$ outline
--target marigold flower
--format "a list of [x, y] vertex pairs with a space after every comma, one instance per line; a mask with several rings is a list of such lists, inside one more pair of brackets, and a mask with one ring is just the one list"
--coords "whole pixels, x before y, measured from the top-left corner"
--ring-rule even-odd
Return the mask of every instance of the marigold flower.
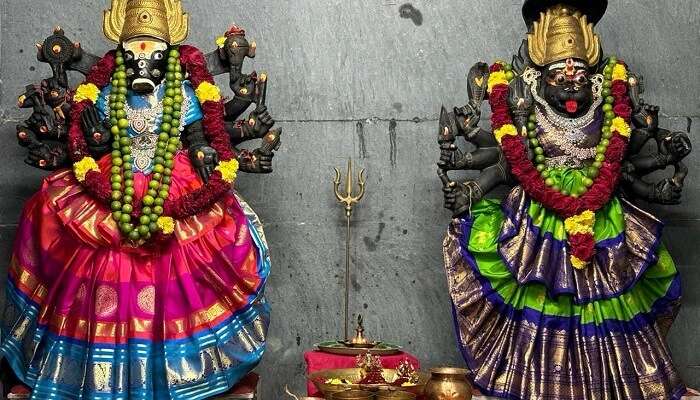
[[586, 268], [588, 266], [588, 262], [584, 261], [573, 255], [571, 257], [570, 255], [570, 260], [574, 268], [581, 270]]
[[85, 100], [88, 100], [95, 104], [98, 98], [100, 93], [100, 89], [95, 85], [91, 83], [85, 83], [78, 86], [74, 95], [73, 99], [75, 103], [78, 103]]
[[216, 43], [219, 48], [223, 48], [225, 45], [226, 39], [228, 39], [224, 36], [221, 36], [216, 39]]
[[494, 135], [498, 143], [500, 144], [502, 140], [505, 136], [516, 136], [518, 135], [517, 128], [512, 124], [507, 124], [495, 130], [494, 131]]
[[494, 87], [500, 85], [508, 85], [509, 83], [506, 77], [506, 72], [502, 71], [496, 71], [489, 74], [487, 93], [491, 93]]
[[175, 229], [175, 223], [173, 218], [171, 217], [166, 216], [162, 216], [157, 219], [157, 224], [160, 229], [164, 234], [168, 235], [173, 233]]
[[628, 75], [627, 68], [622, 64], [616, 64], [614, 68], [613, 67], [612, 78], [613, 81], [617, 80], [626, 81], [628, 77]]
[[214, 84], [204, 81], [199, 85], [195, 91], [195, 93], [201, 104], [208, 101], [217, 102], [221, 100], [221, 94], [219, 88]]
[[627, 122], [621, 117], [617, 117], [612, 120], [611, 130], [619, 134], [624, 137], [630, 137], [631, 133], [631, 128]]
[[235, 159], [227, 161], [221, 161], [215, 169], [215, 170], [220, 172], [223, 180], [229, 183], [233, 183], [237, 176], [237, 172], [239, 168], [239, 162]]
[[595, 213], [589, 210], [585, 211], [572, 217], [567, 218], [565, 221], [565, 228], [566, 232], [570, 235], [579, 234], [593, 234], [593, 229], [595, 222]]
[[87, 173], [91, 171], [100, 171], [99, 166], [93, 158], [88, 156], [73, 164], [74, 174], [77, 180], [81, 183], [85, 181]]

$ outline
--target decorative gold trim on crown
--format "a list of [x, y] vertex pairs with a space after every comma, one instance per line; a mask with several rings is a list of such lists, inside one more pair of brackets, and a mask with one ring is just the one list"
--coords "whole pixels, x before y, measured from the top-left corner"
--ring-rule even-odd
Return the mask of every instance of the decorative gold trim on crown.
[[103, 27], [103, 31], [106, 37], [111, 41], [118, 43], [120, 42], [121, 33], [124, 25], [126, 12], [126, 6], [127, 0], [112, 0], [110, 9], [104, 11]]
[[540, 14], [540, 19], [534, 23], [532, 30], [528, 35], [529, 54], [532, 61], [538, 66], [542, 66], [569, 58], [575, 58], [583, 60], [590, 66], [598, 64], [601, 54], [601, 48], [599, 36], [594, 31], [594, 23], [589, 23], [586, 15], [582, 15], [579, 11], [563, 5], [557, 5]]
[[183, 11], [182, 0], [111, 0], [111, 8], [104, 12], [103, 31], [108, 40], [118, 43], [139, 36], [148, 36], [163, 40], [172, 45], [179, 44], [185, 41], [189, 32], [189, 15]]

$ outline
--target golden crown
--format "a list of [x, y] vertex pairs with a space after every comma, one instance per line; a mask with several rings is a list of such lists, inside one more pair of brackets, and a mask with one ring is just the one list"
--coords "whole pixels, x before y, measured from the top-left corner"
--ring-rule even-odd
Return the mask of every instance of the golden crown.
[[589, 23], [586, 15], [582, 15], [579, 11], [563, 5], [557, 5], [540, 14], [539, 21], [534, 22], [532, 30], [528, 35], [529, 56], [536, 65], [542, 66], [569, 58], [574, 58], [583, 60], [592, 66], [598, 63], [601, 55], [601, 48], [599, 36], [594, 33], [593, 23]]
[[120, 43], [136, 37], [143, 36], [151, 37], [162, 40], [172, 45], [184, 42], [188, 35], [189, 16], [183, 10], [181, 0], [112, 0], [110, 9], [104, 12], [103, 30], [105, 35], [109, 40]]

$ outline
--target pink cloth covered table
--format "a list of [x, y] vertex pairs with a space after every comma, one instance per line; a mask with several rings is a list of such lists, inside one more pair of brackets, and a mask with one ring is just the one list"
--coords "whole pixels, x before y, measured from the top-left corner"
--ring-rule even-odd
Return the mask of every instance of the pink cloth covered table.
[[[304, 356], [307, 368], [306, 369], [307, 374], [328, 369], [352, 368], [356, 367], [356, 356], [349, 356], [329, 354], [314, 350], [305, 352]], [[381, 357], [384, 368], [391, 369], [395, 369], [404, 359], [408, 359], [418, 371], [420, 368], [420, 362], [414, 355], [404, 352], [394, 355]], [[322, 397], [322, 393], [318, 391], [312, 382], [307, 381], [307, 391], [309, 396]]]

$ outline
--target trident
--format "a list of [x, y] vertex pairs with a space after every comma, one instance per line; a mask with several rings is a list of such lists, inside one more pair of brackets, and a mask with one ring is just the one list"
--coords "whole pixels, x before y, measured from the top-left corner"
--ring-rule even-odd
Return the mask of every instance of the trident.
[[345, 195], [341, 194], [341, 173], [338, 168], [334, 168], [335, 172], [334, 187], [335, 196], [339, 202], [345, 205], [345, 213], [347, 221], [346, 254], [345, 292], [345, 309], [344, 322], [345, 340], [349, 341], [349, 327], [348, 323], [349, 319], [350, 263], [351, 218], [354, 205], [358, 203], [363, 197], [365, 193], [365, 186], [366, 180], [364, 175], [365, 171], [363, 168], [358, 175], [358, 183], [360, 191], [358, 195], [353, 194], [354, 189], [352, 165], [352, 159], [348, 159], [347, 173], [345, 183]]

